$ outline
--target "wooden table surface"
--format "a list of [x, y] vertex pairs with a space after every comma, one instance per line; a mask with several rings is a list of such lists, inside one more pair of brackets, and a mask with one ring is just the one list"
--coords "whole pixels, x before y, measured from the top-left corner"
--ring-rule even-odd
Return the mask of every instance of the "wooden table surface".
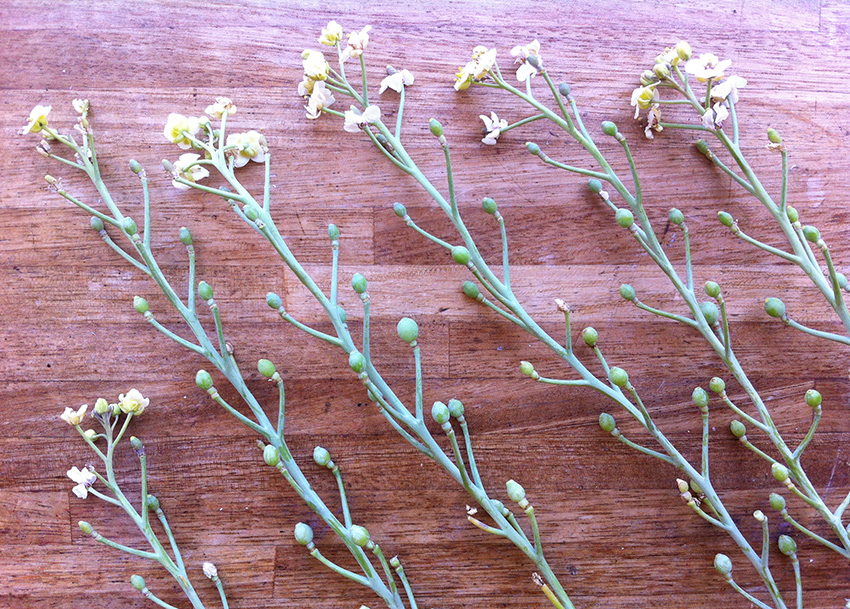
[[[342, 228], [342, 284], [359, 271], [371, 281], [377, 365], [404, 397], [413, 393], [413, 361], [394, 333], [398, 317], [413, 315], [421, 324], [427, 402], [455, 397], [465, 401], [485, 481], [497, 497], [511, 476], [524, 484], [538, 511], [550, 561], [580, 608], [683, 608], [748, 607], [711, 567], [716, 551], [732, 556], [739, 582], [760, 595], [760, 584], [728, 537], [693, 515], [676, 495], [675, 471], [632, 452], [598, 430], [597, 415], [612, 406], [595, 393], [532, 383], [516, 371], [519, 359], [535, 359], [541, 372], [561, 373], [542, 348], [458, 294], [466, 271], [403, 226], [390, 207], [402, 200], [421, 223], [450, 238], [449, 225], [415, 183], [390, 167], [362, 136], [342, 132], [340, 119], [306, 120], [295, 87], [301, 76], [300, 55], [331, 17], [349, 29], [374, 26], [367, 56], [373, 84], [387, 62], [415, 73], [406, 108], [408, 148], [428, 175], [443, 184], [442, 154], [426, 128], [429, 117], [440, 117], [452, 144], [461, 208], [488, 258], [498, 259], [498, 235], [478, 207], [482, 196], [495, 197], [508, 221], [518, 293], [549, 330], [560, 334], [553, 297], [573, 305], [574, 339], [585, 324], [598, 328], [609, 360], [626, 368], [670, 438], [698, 459], [699, 416], [690, 400], [691, 389], [724, 370], [696, 334], [628, 307], [616, 293], [620, 282], [632, 283], [647, 303], [676, 307], [669, 284], [577, 178], [542, 166], [522, 145], [533, 137], [564, 162], [588, 163], [576, 145], [540, 123], [504, 135], [495, 148], [480, 145], [480, 114], [493, 110], [512, 121], [526, 115], [514, 100], [482, 88], [456, 94], [451, 74], [476, 44], [494, 45], [505, 59], [511, 46], [539, 38], [550, 73], [571, 83], [588, 125], [615, 119], [633, 144], [650, 213], [674, 260], [682, 261], [682, 244], [666, 224], [666, 211], [675, 204], [686, 213], [693, 237], [697, 281], [715, 279], [724, 285], [740, 358], [790, 438], [801, 438], [812, 416], [801, 395], [813, 385], [824, 395], [825, 419], [805, 460], [809, 473], [830, 503], [837, 504], [850, 487], [847, 350], [782, 327], [762, 312], [763, 297], [780, 294], [802, 322], [837, 330], [833, 316], [799, 270], [735, 241], [716, 221], [716, 210], [726, 208], [757, 236], [771, 239], [767, 212], [695, 153], [686, 132], [666, 133], [649, 143], [632, 117], [628, 99], [636, 77], [664, 46], [686, 37], [694, 48], [732, 58], [735, 72], [749, 79], [739, 107], [744, 147], [770, 188], [778, 188], [779, 158], [764, 149], [766, 127], [780, 129], [791, 152], [791, 200], [833, 245], [839, 267], [850, 262], [847, 238], [850, 125], [850, 7], [840, 0], [718, 0], [712, 3], [500, 1], [483, 3], [430, 0], [387, 3], [290, 1], [133, 2], [6, 0], [0, 4], [0, 30], [6, 57], [0, 65], [5, 110], [0, 116], [0, 324], [4, 357], [0, 361], [0, 606], [12, 609], [153, 606], [128, 585], [136, 572], [165, 600], [186, 608], [177, 588], [153, 566], [102, 546], [81, 534], [75, 522], [85, 518], [110, 538], [136, 544], [140, 537], [108, 504], [73, 497], [65, 470], [88, 459], [85, 447], [57, 417], [63, 408], [139, 388], [152, 399], [148, 413], [131, 425], [151, 455], [151, 491], [160, 497], [190, 564], [190, 574], [210, 608], [218, 606], [215, 590], [199, 571], [203, 560], [217, 563], [234, 609], [382, 606], [379, 598], [319, 566], [291, 537], [296, 521], [312, 522], [322, 551], [343, 558], [335, 539], [275, 472], [263, 465], [252, 432], [239, 426], [194, 386], [194, 371], [206, 364], [156, 332], [131, 308], [136, 293], [172, 328], [179, 325], [154, 285], [114, 256], [88, 227], [88, 217], [45, 189], [44, 173], [71, 174], [34, 153], [36, 138], [16, 135], [34, 104], [53, 104], [52, 124], [71, 126], [73, 97], [89, 98], [107, 180], [125, 207], [140, 217], [138, 182], [126, 168], [127, 158], [138, 158], [153, 178], [155, 251], [174, 280], [185, 281], [185, 252], [176, 235], [183, 223], [195, 232], [201, 278], [212, 283], [238, 358], [249, 372], [259, 357], [275, 359], [287, 380], [289, 444], [317, 489], [335, 506], [333, 479], [310, 462], [314, 444], [327, 446], [345, 472], [355, 520], [369, 528], [390, 555], [400, 554], [422, 607], [545, 607], [528, 564], [513, 547], [468, 525], [465, 493], [397, 436], [369, 403], [342, 354], [278, 321], [262, 301], [268, 289], [282, 292], [293, 315], [323, 328], [321, 313], [260, 240], [213, 195], [176, 192], [156, 166], [178, 152], [161, 137], [167, 113], [199, 114], [217, 94], [236, 100], [238, 129], [263, 129], [274, 155], [272, 205], [282, 232], [308, 270], [327, 280], [330, 256], [325, 233], [329, 220]], [[774, 541], [780, 530], [766, 496], [778, 487], [765, 464], [738, 445], [727, 431], [730, 414], [712, 400], [712, 477], [754, 546], [760, 534], [750, 512], [762, 508], [771, 518]], [[808, 608], [842, 607], [850, 586], [847, 561], [797, 534]], [[790, 599], [793, 588], [790, 563], [775, 551], [773, 570]], [[133, 490], [139, 481], [130, 448], [119, 459], [119, 474]], [[277, 403], [271, 388], [253, 371], [250, 383], [269, 404]], [[96, 204], [92, 189], [71, 178], [72, 192]], [[599, 134], [604, 150], [625, 170], [614, 144]], [[261, 185], [261, 167], [244, 170], [247, 184]], [[817, 527], [811, 512], [793, 502], [799, 520]], [[357, 312], [355, 294], [343, 288], [342, 303]], [[384, 95], [379, 104], [394, 114], [395, 96]]]

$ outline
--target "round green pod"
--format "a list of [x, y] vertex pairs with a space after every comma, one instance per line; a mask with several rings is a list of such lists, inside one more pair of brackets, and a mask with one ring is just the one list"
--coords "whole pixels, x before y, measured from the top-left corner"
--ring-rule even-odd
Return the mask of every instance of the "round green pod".
[[616, 421], [614, 417], [608, 413], [603, 412], [599, 416], [598, 420], [600, 428], [604, 431], [609, 433], [613, 431], [616, 427]]
[[400, 338], [407, 343], [411, 343], [417, 340], [418, 336], [418, 325], [416, 321], [409, 317], [405, 317], [400, 320], [397, 325], [397, 331]]

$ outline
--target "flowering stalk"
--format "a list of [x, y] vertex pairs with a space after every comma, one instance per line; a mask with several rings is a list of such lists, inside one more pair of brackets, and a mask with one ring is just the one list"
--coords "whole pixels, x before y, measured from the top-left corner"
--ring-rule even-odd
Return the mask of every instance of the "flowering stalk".
[[[370, 589], [383, 600], [390, 609], [417, 609], [414, 596], [397, 558], [387, 561], [364, 527], [352, 524], [340, 471], [324, 448], [317, 447], [313, 457], [317, 464], [330, 469], [338, 482], [344, 516], [342, 522], [312, 488], [287, 446], [284, 433], [285, 397], [283, 380], [271, 362], [264, 359], [258, 363], [258, 370], [279, 388], [278, 423], [273, 424], [247, 385], [227, 340], [211, 285], [202, 281], [195, 287], [195, 252], [191, 233], [186, 227], [180, 228], [180, 240], [187, 247], [190, 284], [185, 303], [160, 268], [150, 246], [151, 230], [146, 172], [137, 161], [130, 161], [130, 168], [142, 181], [145, 204], [143, 237], [133, 219], [123, 214], [111, 195], [101, 176], [96, 154], [93, 131], [84, 112], [77, 127], [86, 137], [80, 146], [71, 135], [64, 135], [44, 124], [39, 128], [47, 137], [73, 150], [77, 159], [73, 162], [51, 153], [49, 156], [81, 171], [89, 178], [108, 209], [108, 213], [100, 212], [66, 192], [57, 178], [46, 176], [48, 183], [64, 197], [90, 214], [93, 227], [110, 247], [153, 280], [183, 320], [193, 336], [192, 340], [184, 338], [161, 325], [154, 316], [145, 298], [135, 297], [134, 306], [155, 328], [182, 346], [206, 358], [229, 382], [245, 402], [251, 415], [247, 415], [225, 401], [215, 388], [211, 374], [201, 369], [197, 374], [195, 383], [230, 414], [262, 437], [264, 462], [278, 470], [301, 498], [334, 532], [348, 549], [362, 573], [355, 573], [334, 563], [322, 555], [314, 543], [312, 529], [301, 522], [295, 528], [295, 539], [307, 548], [312, 556], [332, 570]], [[263, 139], [255, 132], [225, 137], [226, 117], [236, 111], [227, 99], [221, 115], [220, 131], [213, 130], [210, 120], [188, 119], [179, 115], [170, 116], [165, 134], [179, 145], [215, 152], [222, 166], [229, 172], [253, 159], [264, 161], [268, 171], [268, 158]], [[170, 167], [174, 175], [174, 185], [213, 190], [194, 182], [209, 175], [205, 168], [211, 162], [192, 152]], [[213, 316], [217, 341], [210, 339], [198, 315], [197, 298], [206, 303]], [[107, 225], [117, 228], [125, 235], [138, 259], [115, 243], [106, 230]], [[390, 568], [392, 564], [398, 565], [396, 572], [407, 597], [403, 600]], [[207, 142], [201, 142], [193, 136], [203, 128]], [[367, 552], [373, 553], [381, 567], [376, 568]], [[214, 115], [216, 103], [206, 111]]]
[[[147, 457], [143, 443], [137, 437], [131, 437], [129, 441], [140, 462], [141, 482], [141, 497], [138, 510], [122, 490], [116, 478], [113, 461], [116, 448], [124, 436], [132, 420], [143, 413], [150, 401], [133, 388], [127, 395], [120, 395], [118, 403], [110, 404], [103, 398], [98, 399], [91, 417], [102, 427], [103, 433], [92, 429], [85, 430], [81, 427], [87, 408], [84, 404], [77, 412], [67, 407], [61, 418], [74, 427], [99, 460], [105, 470], [105, 476], [98, 471], [99, 467], [90, 463], [81, 470], [74, 466], [67, 474], [77, 484], [73, 489], [74, 494], [83, 500], [91, 495], [123, 510], [137, 527], [153, 551], [142, 550], [121, 544], [107, 538], [98, 533], [89, 522], [79, 521], [79, 527], [84, 534], [107, 546], [137, 557], [157, 562], [172, 576], [195, 609], [206, 609], [191, 583], [176, 541], [158, 499], [148, 492], [147, 469]], [[168, 609], [174, 609], [171, 605], [161, 600], [148, 589], [143, 578], [133, 574], [130, 584], [155, 604]], [[150, 512], [156, 515], [168, 540], [171, 551], [170, 556], [151, 524]], [[223, 609], [227, 609], [226, 595], [220, 588]], [[98, 482], [106, 489], [104, 493], [93, 486]], [[105, 450], [100, 447], [101, 441], [106, 443]]]

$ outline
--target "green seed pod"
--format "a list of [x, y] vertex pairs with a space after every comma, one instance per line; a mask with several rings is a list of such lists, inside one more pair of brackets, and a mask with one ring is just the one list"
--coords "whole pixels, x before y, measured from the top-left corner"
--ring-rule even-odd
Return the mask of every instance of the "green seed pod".
[[732, 227], [734, 220], [732, 216], [728, 213], [724, 211], [720, 211], [718, 214], [718, 219], [722, 225], [728, 227]]
[[772, 508], [778, 511], [784, 510], [786, 506], [786, 502], [783, 496], [776, 493], [771, 493], [769, 497], [769, 501]]
[[131, 217], [127, 216], [122, 221], [122, 228], [124, 232], [131, 236], [137, 234], [137, 226], [135, 222]]
[[146, 587], [146, 583], [143, 577], [139, 575], [135, 574], [131, 578], [130, 582], [132, 587], [141, 592]]
[[719, 553], [715, 556], [714, 565], [716, 570], [720, 573], [724, 575], [729, 575], [732, 571], [733, 566], [731, 561], [728, 556]]
[[130, 441], [132, 448], [137, 452], [142, 451], [144, 447], [141, 440], [135, 436], [131, 436]]
[[819, 407], [822, 402], [822, 396], [816, 389], [811, 389], [806, 392], [805, 396], [805, 400], [808, 406], [815, 408]]
[[533, 365], [531, 362], [523, 360], [520, 365], [520, 372], [526, 376], [530, 377], [534, 374], [535, 370]]
[[536, 143], [532, 142], [527, 142], [526, 146], [529, 152], [534, 155], [536, 156], [540, 154], [540, 148]]
[[764, 308], [768, 315], [777, 318], [783, 318], [786, 314], [786, 308], [782, 300], [774, 297], [770, 297], [765, 300]]
[[313, 460], [317, 465], [325, 467], [329, 464], [331, 460], [331, 456], [328, 450], [320, 446], [315, 446], [313, 453]]
[[162, 162], [162, 166], [164, 170], [168, 173], [173, 173], [174, 171], [174, 167], [172, 163], [168, 160], [163, 158]]
[[370, 539], [370, 534], [366, 528], [358, 525], [352, 525], [349, 530], [353, 543], [358, 546], [363, 547], [368, 546]]
[[340, 235], [340, 229], [334, 224], [332, 223], [328, 225], [328, 235], [331, 240], [334, 241], [338, 240]]
[[407, 343], [411, 343], [417, 340], [418, 334], [418, 325], [413, 319], [406, 317], [400, 320], [397, 325], [397, 331], [400, 338]]
[[690, 59], [692, 55], [692, 50], [689, 44], [685, 41], [679, 41], [676, 46], [677, 55], [682, 61], [686, 61]]
[[725, 382], [719, 377], [713, 377], [710, 381], [709, 386], [711, 391], [719, 394], [725, 391]]
[[479, 288], [475, 284], [470, 281], [465, 281], [462, 287], [464, 294], [468, 297], [473, 299], [477, 299], [480, 293]]
[[615, 386], [620, 387], [624, 387], [628, 384], [629, 380], [627, 372], [621, 368], [617, 367], [612, 367], [609, 372], [609, 379]]
[[459, 400], [455, 399], [450, 399], [448, 403], [449, 412], [452, 417], [457, 418], [463, 416], [464, 412], [464, 407], [463, 403]]
[[702, 139], [698, 139], [695, 143], [697, 150], [702, 154], [706, 156], [710, 155], [710, 151], [706, 142]]
[[559, 86], [559, 92], [562, 96], [567, 97], [571, 94], [571, 87], [566, 83], [560, 83]]
[[509, 498], [513, 501], [518, 503], [524, 500], [526, 496], [525, 489], [518, 483], [512, 479], [507, 481], [506, 486], [507, 493]]
[[703, 315], [705, 319], [708, 324], [713, 326], [717, 321], [719, 317], [719, 309], [714, 303], [709, 301], [705, 301], [700, 304], [700, 308]]
[[149, 307], [147, 301], [143, 298], [139, 296], [134, 296], [133, 304], [134, 308], [138, 313], [143, 314], [149, 311]]
[[604, 134], [611, 136], [615, 136], [618, 131], [617, 127], [615, 123], [611, 121], [603, 121], [601, 125]]
[[803, 234], [808, 241], [815, 243], [820, 239], [820, 233], [818, 229], [813, 226], [807, 225], [802, 228]]
[[782, 139], [779, 133], [774, 128], [769, 128], [767, 131], [768, 138], [771, 143], [778, 144], [782, 143]]
[[267, 445], [264, 449], [263, 454], [263, 458], [266, 464], [272, 467], [274, 467], [278, 465], [280, 461], [280, 456], [279, 452], [276, 447], [271, 445]]
[[715, 282], [711, 281], [706, 281], [704, 288], [706, 293], [709, 297], [716, 298], [720, 296], [721, 290], [719, 285]]
[[771, 472], [775, 479], [780, 482], [785, 482], [789, 477], [789, 471], [786, 466], [776, 462], [771, 465]]
[[616, 427], [616, 422], [615, 418], [611, 415], [603, 412], [599, 416], [598, 422], [602, 430], [609, 433], [613, 431]]
[[796, 553], [797, 549], [797, 545], [793, 538], [787, 535], [780, 535], [778, 541], [778, 546], [780, 550], [784, 555], [789, 556]]
[[83, 521], [78, 521], [78, 525], [83, 534], [87, 535], [91, 535], [93, 532], [93, 528], [89, 522]]
[[213, 385], [213, 380], [211, 376], [207, 371], [203, 370], [199, 370], [196, 374], [196, 379], [195, 379], [197, 386], [203, 390], [209, 390]]
[[396, 202], [393, 206], [393, 211], [398, 217], [403, 218], [407, 215], [406, 207], [402, 203]]
[[141, 164], [137, 161], [133, 159], [132, 158], [129, 162], [129, 166], [131, 170], [134, 174], [140, 174], [143, 170]]
[[619, 292], [622, 298], [628, 301], [634, 301], [636, 297], [635, 291], [631, 285], [627, 284], [622, 284], [619, 289]]
[[582, 332], [582, 338], [588, 346], [593, 347], [597, 344], [598, 338], [598, 332], [592, 327], [585, 327]]
[[588, 186], [591, 191], [592, 192], [597, 194], [601, 192], [603, 188], [602, 182], [597, 179], [593, 178], [588, 181]]
[[307, 545], [312, 542], [314, 537], [312, 528], [307, 524], [300, 522], [296, 524], [294, 531], [294, 535], [297, 542], [302, 545]]
[[90, 221], [91, 228], [97, 231], [101, 231], [104, 229], [104, 225], [103, 221], [99, 218], [93, 216]]
[[352, 286], [355, 292], [359, 294], [364, 294], [367, 290], [367, 280], [363, 275], [359, 273], [355, 273], [352, 279]]
[[786, 215], [790, 222], [794, 223], [799, 221], [799, 214], [797, 210], [792, 206], [787, 206], [786, 211]]
[[151, 494], [148, 494], [146, 500], [146, 505], [149, 511], [153, 511], [154, 512], [160, 508], [160, 503], [157, 497]]
[[440, 122], [433, 118], [429, 119], [429, 128], [432, 134], [436, 137], [441, 137], [444, 131], [442, 126]]
[[630, 228], [634, 223], [634, 217], [631, 211], [625, 208], [621, 208], [616, 211], [615, 218], [618, 225], [623, 228]]
[[205, 281], [201, 281], [198, 286], [198, 294], [203, 300], [207, 301], [213, 298], [213, 290], [211, 286]]
[[836, 277], [838, 284], [841, 289], [845, 289], [847, 285], [848, 281], [846, 276], [842, 273], [838, 272], [840, 273], [836, 273]]
[[683, 212], [677, 208], [672, 208], [669, 213], [669, 218], [670, 222], [676, 225], [680, 225], [683, 224], [685, 218]]
[[360, 352], [356, 351], [352, 351], [349, 356], [349, 365], [353, 371], [359, 374], [365, 370], [366, 361], [364, 356]]
[[746, 435], [747, 430], [745, 425], [741, 421], [737, 420], [730, 421], [730, 430], [734, 437], [739, 438], [739, 439]]
[[282, 301], [279, 295], [270, 291], [266, 296], [266, 302], [268, 306], [276, 310], [282, 306]]
[[259, 218], [260, 214], [259, 208], [254, 205], [244, 205], [243, 209], [245, 216], [250, 220], [255, 221]]
[[469, 262], [470, 258], [470, 253], [468, 249], [463, 246], [459, 245], [452, 248], [451, 253], [453, 260], [457, 263], [461, 265], [465, 265]]
[[692, 393], [692, 401], [698, 408], [702, 410], [706, 408], [709, 402], [709, 398], [707, 392], [701, 387], [696, 387]]
[[270, 360], [266, 359], [261, 359], [258, 361], [257, 368], [261, 375], [267, 378], [271, 378], [276, 373], [276, 368], [274, 364]]
[[338, 305], [337, 308], [337, 312], [341, 321], [344, 323], [347, 321], [347, 313], [343, 307]]
[[191, 233], [187, 227], [184, 226], [180, 228], [179, 235], [179, 239], [184, 245], [188, 246], [193, 244], [193, 239]]
[[482, 201], [482, 207], [485, 212], [492, 215], [496, 213], [497, 209], [497, 205], [494, 199], [488, 197], [484, 197]]
[[442, 425], [448, 422], [450, 418], [450, 412], [448, 407], [443, 402], [439, 401], [435, 401], [432, 407], [432, 412], [431, 410], [432, 417], [438, 424]]

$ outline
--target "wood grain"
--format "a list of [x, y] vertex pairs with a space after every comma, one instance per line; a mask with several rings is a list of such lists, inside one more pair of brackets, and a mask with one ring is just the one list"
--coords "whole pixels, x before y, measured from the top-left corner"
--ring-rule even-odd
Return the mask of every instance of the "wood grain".
[[[15, 135], [33, 104], [53, 104], [52, 122], [70, 124], [74, 96], [91, 99], [105, 176], [122, 206], [139, 218], [141, 196], [126, 159], [137, 158], [152, 176], [155, 253], [169, 277], [183, 287], [188, 272], [177, 230], [187, 224], [196, 238], [199, 277], [212, 283], [239, 360], [248, 371], [260, 356], [275, 360], [287, 380], [289, 442], [315, 487], [336, 506], [333, 479], [309, 462], [313, 445], [326, 445], [345, 471], [353, 512], [391, 554], [400, 554], [422, 607], [544, 607], [527, 563], [513, 548], [466, 524], [466, 496], [392, 431], [370, 404], [341, 355], [277, 320], [262, 300], [268, 289], [280, 292], [293, 315], [320, 328], [328, 326], [304, 289], [215, 196], [175, 192], [156, 166], [175, 152], [160, 133], [168, 112], [198, 113], [218, 94], [235, 99], [237, 128], [263, 128], [273, 150], [273, 206], [280, 229], [299, 258], [323, 286], [330, 282], [327, 222], [342, 228], [342, 285], [357, 271], [370, 278], [377, 366], [405, 399], [413, 395], [412, 355], [394, 334], [398, 317], [411, 314], [420, 321], [427, 401], [458, 397], [465, 402], [485, 480], [496, 496], [512, 476], [523, 483], [537, 506], [550, 560], [579, 608], [746, 607], [711, 567], [716, 551], [732, 555], [738, 581], [758, 595], [762, 590], [729, 539], [689, 513], [676, 494], [674, 475], [600, 433], [595, 419], [612, 406], [594, 393], [534, 384], [517, 373], [519, 359], [532, 359], [543, 374], [568, 374], [510, 323], [496, 320], [459, 294], [465, 271], [398, 221], [391, 204], [402, 201], [417, 222], [451, 241], [450, 225], [412, 181], [397, 173], [358, 135], [344, 133], [333, 118], [307, 122], [293, 88], [300, 79], [300, 53], [332, 17], [348, 28], [374, 25], [367, 63], [375, 76], [389, 63], [415, 72], [406, 110], [406, 145], [435, 184], [444, 184], [442, 157], [427, 129], [427, 119], [438, 116], [451, 140], [461, 210], [489, 260], [499, 260], [498, 226], [479, 209], [482, 196], [494, 197], [507, 220], [517, 294], [553, 336], [562, 333], [554, 297], [573, 305], [574, 345], [582, 360], [594, 364], [577, 331], [593, 324], [608, 359], [626, 368], [665, 430], [688, 457], [698, 457], [699, 423], [689, 393], [723, 370], [695, 334], [635, 310], [617, 296], [619, 283], [630, 282], [647, 304], [680, 308], [664, 278], [577, 178], [541, 165], [522, 146], [531, 139], [559, 161], [588, 165], [581, 149], [541, 122], [504, 135], [495, 148], [481, 146], [479, 114], [494, 111], [512, 121], [525, 115], [514, 100], [479, 89], [457, 95], [450, 85], [453, 70], [479, 42], [505, 50], [537, 37], [550, 72], [571, 83], [588, 126], [615, 119], [631, 142], [643, 180], [648, 210], [672, 259], [683, 261], [681, 237], [665, 220], [670, 206], [684, 210], [692, 232], [696, 278], [723, 284], [739, 356], [792, 441], [803, 437], [810, 421], [802, 396], [813, 385], [824, 394], [825, 420], [806, 457], [807, 471], [832, 505], [850, 491], [847, 352], [766, 320], [760, 301], [779, 294], [799, 320], [830, 331], [839, 326], [798, 269], [745, 247], [716, 222], [716, 211], [726, 208], [754, 236], [776, 243], [766, 212], [695, 152], [688, 133], [669, 133], [647, 142], [627, 103], [635, 77], [664, 46], [686, 37], [696, 50], [728, 56], [748, 83], [739, 106], [745, 150], [769, 189], [779, 187], [779, 161], [763, 149], [765, 128], [777, 127], [791, 150], [790, 201], [832, 242], [839, 267], [847, 263], [850, 120], [850, 10], [842, 0], [720, 0], [710, 3], [527, 0], [334, 3], [271, 0], [138, 2], [7, 0], [0, 4], [0, 30], [7, 56], [0, 66], [5, 112], [0, 115], [0, 324], [4, 356], [0, 361], [0, 607], [148, 607], [127, 581], [139, 572], [162, 599], [184, 608], [176, 587], [152, 566], [94, 543], [75, 527], [81, 518], [122, 543], [139, 542], [138, 533], [106, 505], [74, 498], [64, 472], [88, 458], [81, 444], [57, 418], [60, 409], [140, 387], [153, 403], [131, 431], [145, 440], [151, 463], [151, 490], [160, 497], [190, 564], [190, 574], [209, 607], [217, 606], [216, 591], [199, 570], [204, 559], [217, 563], [234, 609], [379, 606], [381, 602], [317, 565], [291, 537], [296, 521], [312, 523], [323, 554], [347, 560], [333, 536], [262, 461], [251, 432], [237, 426], [196, 388], [191, 378], [205, 364], [155, 332], [131, 308], [134, 294], [145, 296], [162, 323], [180, 332], [178, 321], [154, 286], [108, 251], [81, 214], [44, 188], [43, 174], [63, 175], [68, 189], [95, 204], [91, 188], [33, 152], [33, 139]], [[728, 412], [713, 406], [713, 478], [743, 530], [755, 543], [760, 534], [750, 512], [767, 507], [767, 495], [778, 487], [766, 467], [727, 434]], [[850, 569], [831, 552], [799, 536], [807, 608], [835, 608], [850, 594]], [[118, 456], [118, 474], [135, 494], [140, 476], [130, 450]], [[788, 562], [776, 553], [774, 572], [790, 598], [794, 583]], [[250, 371], [250, 385], [271, 409], [277, 402], [271, 387]], [[241, 174], [252, 189], [262, 185], [261, 169], [255, 165]], [[343, 288], [341, 302], [358, 321], [357, 298]], [[624, 170], [616, 145], [600, 136], [600, 146]], [[822, 530], [810, 512], [794, 503], [799, 521]], [[383, 96], [380, 107], [393, 118], [396, 100]], [[622, 420], [623, 430], [640, 439], [638, 426]], [[786, 525], [772, 527], [773, 542]]]

